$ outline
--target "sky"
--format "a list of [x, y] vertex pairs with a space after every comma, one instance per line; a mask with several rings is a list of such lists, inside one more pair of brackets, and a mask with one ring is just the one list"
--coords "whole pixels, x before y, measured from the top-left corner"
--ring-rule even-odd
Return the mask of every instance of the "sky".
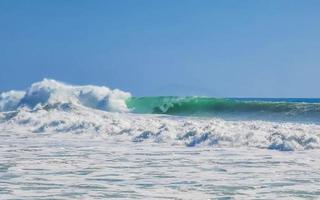
[[25, 89], [32, 83], [47, 78], [54, 79], [73, 84], [85, 84], [102, 85], [127, 91], [136, 96], [181, 95], [201, 95], [217, 97], [320, 97], [320, 1], [316, 0], [219, 0], [100, 0], [51, 0], [0, 0], [0, 91], [15, 89]]

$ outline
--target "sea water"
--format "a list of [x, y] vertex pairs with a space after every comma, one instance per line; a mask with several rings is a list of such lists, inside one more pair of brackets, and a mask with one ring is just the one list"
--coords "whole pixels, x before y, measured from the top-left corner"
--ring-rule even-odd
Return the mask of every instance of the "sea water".
[[56, 81], [46, 79], [33, 85], [25, 91], [13, 91], [0, 93], [0, 199], [111, 199], [115, 198], [130, 199], [274, 199], [317, 199], [320, 195], [320, 144], [319, 99], [220, 99], [204, 97], [132, 97], [130, 93], [97, 86], [73, 86]]

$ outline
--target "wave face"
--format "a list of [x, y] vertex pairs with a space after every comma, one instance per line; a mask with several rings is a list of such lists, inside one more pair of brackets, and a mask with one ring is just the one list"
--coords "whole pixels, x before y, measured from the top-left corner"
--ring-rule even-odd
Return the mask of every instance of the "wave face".
[[137, 113], [150, 113], [189, 116], [211, 116], [222, 117], [226, 116], [231, 117], [238, 117], [252, 119], [271, 119], [304, 120], [302, 119], [316, 121], [320, 118], [320, 99], [239, 99], [235, 98], [223, 99], [203, 97], [183, 97], [185, 98], [177, 97], [133, 97], [127, 100], [127, 104], [128, 108]]

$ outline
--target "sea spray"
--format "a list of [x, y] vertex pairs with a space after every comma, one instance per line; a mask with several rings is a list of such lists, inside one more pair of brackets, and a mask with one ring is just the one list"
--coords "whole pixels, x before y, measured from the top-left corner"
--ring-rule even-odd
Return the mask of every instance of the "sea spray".
[[9, 111], [15, 110], [22, 107], [27, 107], [31, 109], [38, 107], [51, 105], [66, 104], [70, 104], [75, 105], [108, 111], [121, 112], [125, 112], [129, 111], [124, 101], [131, 96], [130, 93], [124, 92], [118, 89], [113, 90], [103, 86], [95, 86], [91, 85], [81, 86], [75, 86], [63, 83], [55, 80], [49, 79], [44, 79], [43, 81], [32, 84], [26, 91], [14, 91], [3, 93], [1, 93], [0, 100], [0, 111]]

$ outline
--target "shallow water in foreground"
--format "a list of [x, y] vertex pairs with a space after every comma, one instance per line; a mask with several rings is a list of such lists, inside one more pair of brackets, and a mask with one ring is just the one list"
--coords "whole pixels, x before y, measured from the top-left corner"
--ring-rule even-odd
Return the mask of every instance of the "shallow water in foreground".
[[135, 199], [215, 199], [219, 197], [223, 199], [246, 199], [250, 198], [263, 199], [288, 198], [318, 198], [320, 194], [320, 149], [284, 152], [272, 150], [245, 147], [229, 148], [217, 148], [210, 146], [188, 147], [163, 143], [157, 143], [145, 141], [138, 143], [120, 140], [115, 137], [102, 138], [101, 136], [92, 134], [63, 134], [8, 133], [0, 132], [0, 199], [108, 199], [112, 198]]

